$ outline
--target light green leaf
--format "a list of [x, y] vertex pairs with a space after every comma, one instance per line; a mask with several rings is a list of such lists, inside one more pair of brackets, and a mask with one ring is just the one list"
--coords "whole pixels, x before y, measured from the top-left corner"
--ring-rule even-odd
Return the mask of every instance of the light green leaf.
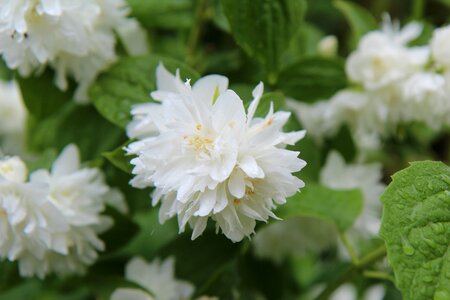
[[361, 6], [353, 2], [341, 0], [337, 0], [333, 2], [335, 7], [344, 15], [348, 22], [351, 28], [353, 33], [351, 43], [354, 46], [364, 34], [370, 31], [376, 30], [378, 27], [377, 22], [373, 16], [368, 10]]
[[346, 87], [347, 85], [346, 75], [343, 62], [337, 59], [315, 58], [306, 58], [288, 67], [281, 72], [279, 79], [279, 86], [285, 94], [302, 101], [309, 102], [313, 102], [317, 100], [324, 100], [329, 98], [338, 91]]
[[332, 223], [336, 226], [339, 231], [344, 232], [351, 227], [353, 223], [360, 213], [362, 208], [362, 193], [358, 190], [335, 190], [316, 184], [310, 183], [298, 193], [288, 199], [286, 204], [280, 206], [276, 212], [277, 216], [283, 218], [287, 218], [293, 216], [310, 216], [319, 218]]
[[281, 56], [289, 46], [290, 42], [300, 27], [306, 10], [306, 2], [302, 0], [260, 0], [256, 5], [254, 0], [222, 0], [224, 12], [229, 21], [232, 34], [236, 41], [246, 52], [250, 56], [255, 58], [267, 68], [269, 81], [273, 83], [276, 79]]
[[99, 77], [94, 85], [90, 89], [90, 96], [95, 106], [102, 116], [113, 123], [123, 128], [128, 124], [131, 119], [130, 111], [133, 105], [139, 103], [143, 103], [151, 101], [149, 94], [156, 89], [156, 79], [155, 70], [159, 63], [163, 63], [168, 70], [175, 73], [176, 69], [180, 69], [180, 74], [182, 79], [190, 78], [195, 81], [200, 76], [195, 72], [184, 64], [173, 59], [152, 55], [147, 57], [130, 57], [121, 59], [110, 69]]
[[412, 163], [411, 166], [395, 174], [392, 182], [381, 197], [384, 207], [380, 235], [386, 242], [389, 261], [394, 271], [397, 285], [401, 291], [405, 300], [441, 300], [450, 299], [450, 252], [449, 248], [450, 240], [450, 168], [441, 162], [424, 161]]

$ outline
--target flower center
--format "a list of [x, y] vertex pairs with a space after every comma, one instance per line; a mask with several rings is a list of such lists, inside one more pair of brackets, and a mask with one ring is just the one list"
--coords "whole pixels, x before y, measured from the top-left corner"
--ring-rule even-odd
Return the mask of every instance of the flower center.
[[199, 135], [195, 135], [187, 138], [187, 142], [188, 146], [192, 147], [195, 151], [208, 152], [210, 152], [209, 151], [213, 144], [213, 140], [208, 137], [204, 137]]
[[197, 158], [201, 158], [210, 157], [211, 152], [214, 147], [214, 139], [205, 134], [201, 132], [203, 128], [203, 124], [197, 124], [195, 127], [195, 131], [198, 132], [191, 135], [184, 135], [185, 145], [189, 148], [194, 150], [197, 154]]

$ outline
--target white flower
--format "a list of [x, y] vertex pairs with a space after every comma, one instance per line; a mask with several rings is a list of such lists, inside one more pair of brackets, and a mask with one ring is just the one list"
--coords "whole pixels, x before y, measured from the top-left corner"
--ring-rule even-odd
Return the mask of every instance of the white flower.
[[450, 25], [435, 29], [430, 43], [432, 55], [435, 61], [442, 66], [448, 68], [450, 67], [450, 59], [449, 55], [450, 51]]
[[80, 162], [78, 148], [73, 145], [68, 145], [53, 164], [51, 172], [44, 170], [38, 170], [30, 175], [30, 182], [34, 184], [46, 184], [49, 188], [48, 201], [58, 208], [69, 227], [64, 233], [65, 243], [65, 249], [64, 253], [47, 252], [44, 258], [30, 262], [30, 270], [43, 270], [47, 273], [51, 272], [62, 273], [78, 273], [83, 271], [86, 265], [92, 264], [98, 258], [98, 251], [104, 250], [104, 242], [97, 236], [112, 225], [112, 220], [100, 214], [105, 210], [105, 203], [112, 192], [114, 197], [119, 197], [123, 201], [121, 194], [107, 186], [101, 172], [94, 168], [80, 168]]
[[61, 213], [51, 202], [47, 201], [48, 190], [48, 186], [44, 184], [34, 183], [24, 183], [27, 176], [25, 164], [17, 157], [0, 159], [0, 258], [6, 258], [12, 261], [18, 260], [20, 272], [22, 276], [29, 276], [35, 273], [42, 278], [46, 274], [41, 270], [34, 271], [29, 268], [29, 261], [38, 261], [44, 258], [45, 254], [49, 251], [53, 251], [59, 253], [64, 253], [65, 249], [64, 232], [68, 229], [68, 225]]
[[430, 72], [421, 72], [416, 74], [415, 74], [405, 81], [401, 87], [402, 91], [403, 109], [401, 110], [403, 115], [402, 118], [407, 121], [423, 121], [430, 127], [438, 129], [448, 120], [450, 109], [449, 92], [446, 79], [443, 75]]
[[3, 152], [8, 153], [18, 153], [22, 147], [22, 140], [24, 132], [26, 112], [18, 86], [15, 82], [6, 82], [0, 81], [0, 147]]
[[386, 290], [384, 286], [380, 284], [374, 285], [368, 288], [364, 293], [361, 298], [358, 297], [358, 293], [356, 287], [352, 284], [348, 283], [341, 286], [330, 296], [329, 300], [355, 300], [359, 299], [366, 300], [380, 300], [384, 299], [385, 295], [385, 290]]
[[291, 114], [286, 112], [273, 112], [272, 106], [265, 118], [253, 117], [263, 92], [263, 87], [260, 83], [253, 92], [254, 99], [246, 113], [241, 99], [232, 90], [227, 90], [228, 82], [227, 78], [217, 75], [211, 75], [198, 80], [192, 88], [188, 81], [184, 85], [178, 74], [174, 77], [161, 64], [157, 70], [157, 90], [150, 95], [161, 103], [137, 105], [132, 111], [134, 119], [128, 127], [129, 137], [141, 139], [129, 145], [127, 152], [138, 156], [130, 162], [135, 165], [133, 172], [136, 176], [130, 183], [139, 188], [150, 186], [156, 187], [153, 197], [153, 206], [161, 201], [160, 222], [177, 215], [181, 231], [189, 221], [194, 230], [192, 238], [196, 238], [203, 232], [210, 217], [214, 220], [226, 236], [235, 242], [252, 233], [255, 226], [255, 220], [266, 221], [270, 216], [275, 217], [272, 211], [276, 204], [282, 204], [302, 186], [303, 182], [291, 174], [301, 169], [306, 163], [297, 157], [299, 153], [284, 149], [285, 145], [295, 143], [304, 136], [305, 131], [286, 133], [281, 131]]
[[400, 30], [398, 24], [392, 24], [389, 18], [385, 17], [383, 26], [383, 30], [370, 32], [363, 36], [358, 46], [357, 50], [350, 55], [347, 61], [346, 68], [347, 74], [352, 81], [363, 84], [366, 89], [371, 90], [382, 88], [395, 83], [405, 78], [419, 69], [427, 63], [429, 56], [429, 51], [427, 47], [415, 47], [407, 48], [407, 43], [419, 36], [422, 30], [422, 26], [418, 23], [410, 23]]
[[[56, 71], [56, 85], [64, 91], [67, 87], [66, 76], [72, 76], [79, 84], [74, 97], [79, 100], [87, 100], [86, 92], [89, 85], [95, 78], [99, 72], [115, 61], [115, 30], [122, 36], [134, 30], [140, 30], [136, 24], [137, 21], [125, 18], [128, 12], [124, 0], [81, 0], [77, 1], [65, 0], [19, 0], [15, 1], [7, 1], [0, 8], [0, 53], [9, 67], [13, 69], [18, 69], [21, 75], [27, 76], [34, 71], [42, 70], [45, 65], [51, 65]], [[124, 41], [126, 47], [134, 52], [146, 52], [145, 44], [139, 43], [139, 49], [135, 48], [132, 44], [136, 42], [135, 38], [125, 37]], [[143, 37], [141, 33], [136, 35]]]
[[319, 54], [325, 57], [332, 57], [336, 56], [338, 48], [338, 42], [337, 37], [333, 35], [328, 35], [330, 36], [326, 36], [319, 41], [317, 48]]
[[317, 253], [333, 245], [335, 241], [332, 237], [337, 235], [335, 228], [331, 225], [319, 219], [306, 217], [293, 217], [282, 221], [271, 224], [259, 230], [252, 241], [253, 242], [255, 254], [262, 258], [269, 258], [280, 264], [286, 257], [293, 256], [299, 256], [311, 253]]
[[381, 214], [381, 203], [379, 199], [385, 187], [381, 181], [382, 177], [382, 172], [381, 165], [376, 163], [370, 164], [347, 164], [343, 158], [338, 152], [332, 151], [328, 156], [325, 164], [320, 173], [320, 182], [327, 187], [334, 189], [351, 189], [360, 188], [364, 197], [363, 210], [353, 227], [356, 232], [362, 236], [369, 236], [373, 237], [377, 235], [381, 222], [380, 216]]
[[24, 162], [18, 157], [8, 157], [0, 160], [0, 176], [4, 179], [11, 181], [20, 182], [25, 182], [28, 175], [28, 171], [26, 166]]
[[321, 142], [323, 138], [334, 136], [338, 131], [342, 125], [347, 124], [353, 129], [358, 127], [361, 119], [368, 121], [367, 116], [361, 117], [361, 113], [369, 103], [369, 97], [367, 93], [345, 89], [336, 93], [332, 98], [327, 101], [320, 101], [313, 104], [309, 104], [289, 99], [287, 102], [288, 106], [292, 109], [309, 134], [314, 137], [317, 141]]
[[140, 257], [136, 257], [127, 263], [125, 274], [125, 278], [129, 281], [134, 282], [145, 290], [126, 288], [120, 288], [114, 291], [110, 300], [185, 300], [190, 299], [194, 291], [194, 287], [188, 282], [176, 279], [174, 273], [174, 267], [175, 261], [173, 257], [166, 258], [162, 263], [158, 258], [149, 263]]

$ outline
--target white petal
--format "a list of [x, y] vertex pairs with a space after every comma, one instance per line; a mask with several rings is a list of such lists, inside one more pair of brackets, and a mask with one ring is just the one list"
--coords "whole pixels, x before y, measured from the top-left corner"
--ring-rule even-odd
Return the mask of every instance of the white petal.
[[248, 177], [255, 178], [264, 178], [264, 172], [258, 165], [255, 159], [251, 156], [247, 156], [245, 157], [239, 161], [239, 167], [246, 173]]
[[206, 189], [201, 195], [197, 201], [199, 202], [199, 208], [194, 214], [194, 216], [206, 216], [211, 212], [214, 207], [216, 203], [216, 191], [214, 190]]
[[252, 93], [253, 99], [248, 109], [248, 116], [247, 118], [249, 123], [252, 120], [256, 111], [257, 107], [258, 106], [263, 93], [264, 87], [263, 83], [261, 81], [255, 88]]
[[244, 197], [245, 193], [246, 186], [243, 172], [242, 172], [238, 170], [238, 171], [233, 172], [228, 182], [228, 188], [231, 194], [238, 199]]
[[215, 96], [217, 98], [218, 96], [226, 91], [228, 86], [228, 78], [224, 76], [216, 75], [211, 75], [200, 78], [194, 85], [192, 89], [193, 95], [194, 93], [194, 98], [198, 99], [202, 101], [208, 102], [212, 104]]
[[178, 82], [178, 79], [171, 73], [166, 69], [162, 63], [160, 63], [157, 68], [156, 70], [156, 74], [157, 86], [158, 90], [172, 92], [177, 92], [178, 90], [178, 85], [182, 82]]
[[52, 169], [52, 176], [59, 176], [69, 174], [78, 170], [80, 162], [79, 152], [78, 147], [73, 144], [69, 144], [71, 145], [66, 146], [58, 157], [53, 164]]
[[227, 92], [221, 94], [217, 99], [213, 107], [212, 118], [213, 125], [214, 129], [220, 132], [221, 131], [227, 128], [240, 128], [244, 123], [245, 125], [246, 118], [244, 106], [242, 101], [236, 93], [230, 90], [225, 91]]

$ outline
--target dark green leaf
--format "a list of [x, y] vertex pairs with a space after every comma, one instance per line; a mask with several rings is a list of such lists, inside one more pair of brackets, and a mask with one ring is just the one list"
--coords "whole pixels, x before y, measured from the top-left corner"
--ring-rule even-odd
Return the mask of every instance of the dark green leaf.
[[338, 10], [342, 13], [347, 20], [352, 30], [353, 36], [352, 34], [351, 44], [354, 46], [360, 39], [364, 34], [370, 31], [376, 30], [378, 27], [377, 22], [371, 13], [363, 7], [354, 2], [347, 1], [341, 0], [335, 0], [333, 3]]
[[337, 92], [347, 86], [346, 75], [343, 62], [337, 59], [313, 58], [306, 58], [288, 67], [281, 72], [279, 79], [279, 86], [285, 94], [304, 102], [313, 102], [317, 100], [324, 100], [329, 98]]
[[100, 238], [105, 242], [106, 246], [106, 250], [103, 255], [111, 254], [122, 247], [124, 247], [137, 233], [139, 229], [139, 226], [131, 220], [130, 216], [120, 213], [112, 208], [108, 207], [105, 214], [113, 219], [114, 223], [113, 227], [101, 235]]
[[161, 250], [161, 254], [164, 256], [174, 255], [176, 257], [177, 269], [177, 275], [181, 278], [191, 281], [200, 291], [206, 283], [207, 284], [211, 277], [216, 277], [220, 276], [220, 272], [226, 270], [225, 266], [238, 254], [239, 244], [233, 243], [223, 236], [207, 230], [200, 237], [193, 241], [190, 238], [190, 234], [182, 234], [173, 242]]
[[54, 83], [54, 74], [51, 70], [47, 69], [44, 73], [39, 76], [31, 76], [27, 78], [18, 77], [17, 80], [19, 84], [24, 103], [29, 113], [36, 119], [43, 119], [53, 114], [60, 109], [64, 105], [72, 99], [72, 94], [71, 90], [64, 92], [57, 88]]
[[6, 65], [6, 64], [3, 59], [0, 59], [0, 80], [2, 80], [7, 81], [12, 79], [13, 77], [13, 73]]
[[99, 158], [102, 152], [113, 149], [123, 140], [123, 132], [102, 118], [92, 106], [80, 106], [70, 102], [56, 113], [43, 120], [30, 117], [28, 121], [28, 140], [27, 138], [28, 147], [32, 150], [40, 152], [44, 151], [48, 148], [53, 147], [59, 151], [68, 144], [74, 143], [79, 146], [82, 158], [85, 161]]
[[152, 260], [160, 249], [166, 246], [177, 238], [179, 229], [175, 219], [168, 220], [164, 224], [160, 224], [158, 218], [158, 212], [159, 208], [155, 208], [149, 209], [151, 201], [148, 193], [145, 198], [139, 199], [141, 201], [147, 203], [147, 209], [143, 209], [134, 216], [133, 220], [140, 226], [141, 230], [126, 247], [120, 252], [128, 256], [142, 256], [149, 260]]
[[380, 235], [386, 242], [389, 261], [394, 271], [397, 285], [400, 289], [405, 300], [421, 300], [430, 299], [439, 300], [450, 299], [450, 252], [449, 248], [450, 240], [450, 168], [441, 162], [424, 161], [412, 163], [411, 166], [395, 174], [391, 183], [381, 197], [384, 207]]
[[269, 81], [273, 84], [276, 80], [281, 56], [289, 46], [291, 40], [301, 25], [304, 14], [306, 10], [306, 2], [302, 0], [261, 0], [256, 4], [251, 0], [222, 0], [224, 12], [230, 24], [232, 34], [236, 41], [246, 52], [250, 56], [255, 58], [267, 68]]
[[193, 15], [194, 8], [193, 1], [187, 0], [166, 0], [162, 1], [158, 0], [127, 0], [132, 10], [132, 16], [136, 17], [143, 25], [150, 28], [155, 27], [169, 29], [173, 29], [190, 28], [194, 22], [194, 13]]

